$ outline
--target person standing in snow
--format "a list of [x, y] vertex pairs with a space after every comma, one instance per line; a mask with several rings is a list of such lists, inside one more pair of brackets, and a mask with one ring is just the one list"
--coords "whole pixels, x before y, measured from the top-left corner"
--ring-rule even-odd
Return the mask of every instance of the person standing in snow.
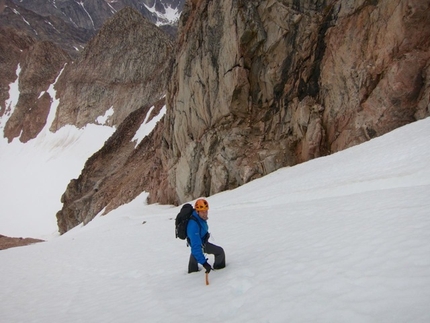
[[[199, 263], [206, 269], [206, 273], [208, 273], [213, 269], [221, 269], [225, 267], [225, 254], [223, 248], [220, 247], [213, 244], [208, 241], [210, 235], [208, 231], [208, 223], [207, 225], [209, 205], [205, 199], [198, 199], [195, 203], [194, 209], [192, 217], [188, 223], [187, 232], [188, 242], [191, 248], [191, 253], [188, 268], [188, 273], [197, 272]], [[203, 253], [212, 254], [216, 257], [212, 268], [205, 257]]]

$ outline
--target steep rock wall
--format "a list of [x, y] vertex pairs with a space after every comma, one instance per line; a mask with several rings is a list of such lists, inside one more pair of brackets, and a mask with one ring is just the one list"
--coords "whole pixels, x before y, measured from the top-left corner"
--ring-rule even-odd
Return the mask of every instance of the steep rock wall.
[[164, 95], [167, 82], [167, 73], [159, 73], [166, 70], [169, 66], [173, 49], [173, 45], [169, 37], [151, 23], [147, 21], [136, 11], [127, 7], [121, 11], [107, 22], [96, 36], [90, 41], [80, 57], [66, 66], [55, 87], [61, 100], [57, 110], [56, 118], [51, 127], [51, 131], [55, 131], [68, 123], [81, 128], [89, 123], [96, 123], [96, 119], [112, 108], [114, 112], [106, 124], [110, 126], [118, 126], [132, 112], [159, 99]]
[[366, 2], [349, 10], [341, 10], [336, 25], [327, 32], [326, 39], [327, 49], [323, 59], [320, 79], [321, 87], [320, 95], [322, 103], [325, 107], [324, 118], [330, 150], [334, 152], [362, 142], [429, 115], [429, 90], [428, 83], [430, 79], [429, 69], [430, 49], [430, 1], [390, 1]]
[[205, 196], [236, 187], [284, 166], [292, 165], [347, 148], [383, 134], [405, 124], [429, 115], [429, 1], [347, 1], [269, 1], [195, 0], [186, 2], [180, 24], [177, 56], [168, 92], [163, 145], [163, 161], [167, 174], [167, 184], [150, 193], [163, 197], [163, 191], [170, 193], [161, 200], [170, 203], [180, 203], [201, 196]]
[[80, 223], [86, 224], [101, 212], [105, 214], [119, 206], [132, 200], [144, 191], [153, 190], [164, 177], [160, 151], [164, 122], [158, 122], [156, 129], [137, 145], [133, 139], [141, 125], [158, 115], [165, 104], [164, 97], [168, 81], [174, 46], [168, 36], [146, 21], [134, 10], [127, 8], [122, 10], [110, 21], [106, 23], [99, 33], [88, 45], [80, 59], [67, 66], [58, 81], [56, 88], [61, 99], [52, 130], [56, 130], [67, 124], [73, 124], [80, 127], [93, 122], [113, 106], [114, 113], [107, 121], [108, 125], [117, 126], [117, 130], [107, 141], [86, 163], [79, 177], [71, 180], [62, 197], [63, 208], [56, 215], [60, 233], [66, 232]]
[[51, 42], [43, 41], [36, 42], [26, 50], [21, 60], [21, 72], [19, 76], [19, 98], [13, 113], [10, 117], [4, 129], [4, 135], [10, 143], [15, 137], [24, 143], [36, 137], [45, 126], [52, 103], [54, 99], [47, 91], [51, 84], [53, 84], [63, 66], [70, 61], [70, 57], [67, 53]]
[[[69, 55], [75, 58], [84, 47], [86, 42], [95, 35], [94, 29], [85, 29], [71, 23], [69, 19], [63, 14], [58, 16], [49, 14], [50, 8], [56, 4], [42, 0], [36, 2], [32, 0], [24, 2], [17, 0], [15, 4], [12, 0], [0, 0], [0, 27], [10, 28], [20, 33], [32, 38], [36, 41], [50, 41], [69, 53]], [[33, 11], [34, 6], [39, 9], [42, 15], [40, 15]], [[30, 5], [29, 9], [23, 8], [26, 4]]]
[[0, 27], [0, 55], [2, 58], [0, 61], [0, 117], [11, 112], [11, 107], [6, 105], [6, 100], [10, 99], [9, 96], [9, 85], [17, 80], [16, 71], [20, 61], [25, 56], [25, 52], [35, 43], [33, 39], [13, 29], [9, 28]]
[[159, 150], [163, 123], [158, 121], [157, 130], [145, 137], [137, 146], [134, 136], [144, 121], [149, 122], [154, 116], [158, 115], [165, 104], [164, 98], [155, 103], [152, 110], [150, 105], [144, 106], [131, 113], [120, 125], [113, 135], [109, 138], [102, 148], [87, 160], [79, 178], [71, 180], [61, 200], [63, 207], [56, 215], [59, 231], [62, 234], [82, 223], [86, 224], [94, 218], [99, 213], [105, 214], [123, 204], [130, 202], [142, 192], [151, 188], [150, 183], [158, 182], [161, 177], [162, 170]]

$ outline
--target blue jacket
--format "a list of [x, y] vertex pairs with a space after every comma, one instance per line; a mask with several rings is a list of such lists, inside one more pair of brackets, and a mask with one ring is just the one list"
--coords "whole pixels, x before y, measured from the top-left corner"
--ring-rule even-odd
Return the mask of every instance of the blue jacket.
[[207, 222], [200, 217], [194, 209], [192, 216], [195, 219], [189, 219], [187, 229], [187, 234], [191, 248], [191, 254], [196, 258], [197, 262], [203, 265], [206, 261], [203, 251], [203, 245], [207, 242], [208, 232], [208, 226]]

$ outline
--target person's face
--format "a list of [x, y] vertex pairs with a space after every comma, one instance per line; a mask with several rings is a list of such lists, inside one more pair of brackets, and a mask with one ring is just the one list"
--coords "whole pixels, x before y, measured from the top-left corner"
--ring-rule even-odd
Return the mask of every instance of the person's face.
[[207, 220], [208, 218], [208, 210], [204, 211], [199, 211], [197, 212], [200, 217], [204, 220]]

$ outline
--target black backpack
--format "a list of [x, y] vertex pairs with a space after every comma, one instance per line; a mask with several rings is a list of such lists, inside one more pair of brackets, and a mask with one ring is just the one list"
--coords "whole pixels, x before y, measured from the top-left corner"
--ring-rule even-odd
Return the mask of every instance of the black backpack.
[[192, 205], [188, 203], [183, 205], [175, 220], [175, 232], [176, 238], [181, 238], [179, 239], [183, 240], [187, 239], [187, 228], [188, 222], [190, 219], [194, 219], [192, 215], [194, 209]]

